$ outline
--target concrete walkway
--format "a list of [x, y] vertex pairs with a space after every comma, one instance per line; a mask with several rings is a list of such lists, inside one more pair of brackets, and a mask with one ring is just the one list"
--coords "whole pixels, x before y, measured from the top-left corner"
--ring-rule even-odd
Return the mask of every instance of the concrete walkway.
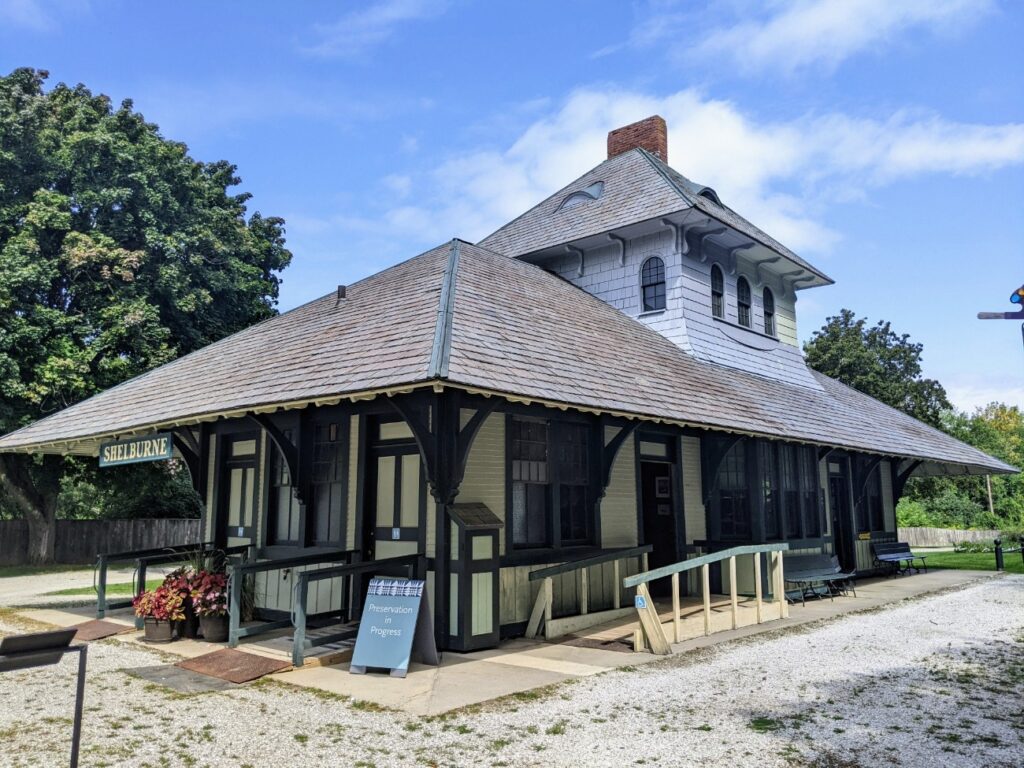
[[[0, 578], [0, 608], [52, 605], [80, 605], [90, 602], [95, 603], [95, 595], [66, 596], [47, 594], [67, 589], [93, 587], [93, 569], [87, 565], [80, 570], [64, 571]], [[133, 582], [133, 568], [112, 568], [108, 573], [108, 584]], [[161, 569], [151, 569], [148, 577], [154, 579], [162, 577], [165, 572]]]
[[[631, 638], [637, 622], [626, 620], [601, 625], [554, 643], [521, 639], [504, 642], [498, 649], [464, 654], [445, 652], [440, 667], [413, 664], [404, 680], [382, 674], [350, 675], [347, 663], [330, 666], [307, 666], [271, 676], [277, 681], [342, 696], [415, 715], [435, 715], [515, 694], [531, 699], [529, 691], [576, 678], [584, 678], [618, 668], [645, 664], [665, 658], [645, 652], [636, 653], [589, 647], [616, 637]], [[764, 633], [771, 633], [861, 611], [870, 611], [906, 600], [991, 578], [994, 573], [967, 571], [941, 570], [901, 577], [865, 580], [857, 584], [857, 597], [816, 600], [790, 606], [788, 618], [695, 637], [672, 645], [673, 655], [684, 655], [693, 650]], [[90, 618], [82, 609], [72, 610], [41, 609], [20, 611], [26, 619], [66, 627]], [[158, 648], [163, 652], [188, 658], [220, 647], [200, 641], [181, 640]], [[240, 649], [268, 656], [282, 655], [277, 648], [257, 640], [243, 643]], [[105, 640], [136, 647], [143, 644], [137, 631]], [[109, 618], [131, 624], [131, 615], [120, 611]], [[695, 615], [685, 621], [703, 624], [703, 616]]]

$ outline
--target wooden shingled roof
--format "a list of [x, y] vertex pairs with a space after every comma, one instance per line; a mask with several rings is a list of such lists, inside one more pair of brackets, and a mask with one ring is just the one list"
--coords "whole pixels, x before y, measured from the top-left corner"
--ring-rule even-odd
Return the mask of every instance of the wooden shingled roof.
[[333, 293], [257, 325], [0, 438], [0, 451], [22, 450], [93, 453], [97, 440], [129, 432], [340, 397], [360, 397], [438, 383], [543, 403], [917, 459], [970, 472], [1011, 472], [1014, 468], [818, 373], [821, 389], [793, 385], [696, 360], [661, 335], [586, 292], [536, 266], [457, 240], [351, 285], [340, 302]]

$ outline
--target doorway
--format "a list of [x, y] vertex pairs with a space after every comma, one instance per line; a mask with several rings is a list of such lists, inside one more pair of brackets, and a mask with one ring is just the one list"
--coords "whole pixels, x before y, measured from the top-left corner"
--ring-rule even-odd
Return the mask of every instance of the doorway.
[[[677, 562], [681, 559], [677, 549], [677, 538], [675, 518], [676, 507], [672, 477], [674, 465], [664, 462], [641, 461], [640, 467], [641, 483], [641, 502], [643, 533], [643, 543], [652, 545], [653, 549], [649, 556], [649, 567], [653, 569]], [[668, 583], [664, 578], [650, 583], [651, 588], [662, 587], [667, 588]]]
[[258, 454], [258, 437], [256, 433], [222, 436], [220, 443], [220, 471], [218, 475], [219, 491], [217, 495], [217, 507], [215, 539], [218, 546], [227, 547], [255, 544], [255, 508], [256, 490], [255, 485]]
[[427, 490], [418, 446], [405, 422], [373, 420], [369, 421], [362, 549], [364, 560], [376, 560], [416, 553], [421, 550], [421, 540], [425, 532]]
[[828, 463], [828, 481], [829, 503], [831, 514], [834, 551], [844, 571], [849, 572], [856, 570], [856, 558], [853, 539], [853, 525], [850, 500], [850, 487], [847, 459], [830, 459]]

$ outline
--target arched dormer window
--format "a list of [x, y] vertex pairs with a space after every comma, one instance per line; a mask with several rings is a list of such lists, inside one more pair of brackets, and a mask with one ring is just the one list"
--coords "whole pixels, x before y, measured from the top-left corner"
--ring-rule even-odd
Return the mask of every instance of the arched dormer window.
[[646, 312], [666, 309], [666, 300], [665, 268], [663, 260], [658, 257], [650, 257], [642, 264], [641, 272], [642, 311]]
[[751, 291], [749, 283], [746, 278], [740, 277], [737, 281], [737, 301], [738, 321], [740, 325], [748, 328], [752, 327], [751, 296]]
[[763, 290], [763, 307], [764, 329], [765, 334], [772, 336], [776, 336], [775, 305], [774, 297], [770, 288], [766, 287]]
[[711, 268], [711, 303], [713, 316], [717, 318], [724, 318], [725, 314], [724, 309], [724, 278], [721, 268], [715, 263]]

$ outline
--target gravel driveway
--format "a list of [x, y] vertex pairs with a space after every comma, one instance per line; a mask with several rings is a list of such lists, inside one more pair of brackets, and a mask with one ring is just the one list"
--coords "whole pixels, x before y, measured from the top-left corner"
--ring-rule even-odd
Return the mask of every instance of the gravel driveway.
[[[450, 766], [709, 766], [1001, 766], [1020, 765], [1024, 747], [1024, 576], [1004, 576], [967, 588], [796, 630], [782, 631], [697, 652], [639, 668], [616, 671], [439, 718], [425, 719], [396, 714], [332, 696], [269, 682], [222, 692], [183, 696], [125, 675], [122, 668], [161, 663], [161, 654], [106, 640], [92, 647], [82, 764], [88, 766]], [[0, 675], [0, 766], [65, 765], [73, 680], [71, 661], [58, 667]], [[11, 616], [0, 616], [0, 631], [17, 630]]]

